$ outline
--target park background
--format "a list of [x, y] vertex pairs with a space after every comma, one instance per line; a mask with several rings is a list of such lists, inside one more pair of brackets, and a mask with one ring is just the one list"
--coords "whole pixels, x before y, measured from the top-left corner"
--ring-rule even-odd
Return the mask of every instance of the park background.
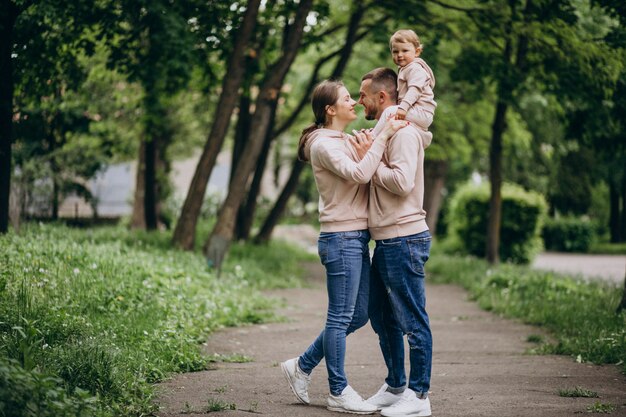
[[[531, 271], [525, 267], [541, 250], [626, 254], [626, 40], [624, 3], [616, 0], [402, 1], [197, 1], [133, 0], [72, 2], [0, 0], [0, 34], [0, 287], [2, 374], [0, 404], [15, 415], [140, 415], [155, 409], [151, 385], [173, 372], [203, 369], [211, 359], [202, 356], [197, 344], [217, 327], [275, 319], [261, 289], [302, 285], [299, 261], [311, 257], [291, 245], [269, 240], [277, 224], [317, 224], [317, 196], [310, 168], [294, 157], [300, 131], [312, 121], [309, 105], [313, 85], [326, 78], [341, 78], [356, 98], [362, 74], [378, 66], [392, 67], [388, 38], [398, 28], [414, 28], [425, 47], [422, 55], [436, 74], [437, 115], [431, 129], [435, 138], [426, 153], [426, 208], [437, 255], [428, 263], [439, 280], [462, 283], [484, 307], [550, 327], [559, 341], [542, 345], [541, 351], [568, 354], [587, 362], [623, 364], [626, 347], [625, 317], [614, 312], [625, 303], [619, 288]], [[361, 116], [350, 128], [371, 127]], [[587, 326], [571, 326], [582, 313]], [[550, 310], [558, 298], [562, 317]], [[180, 165], [186, 165], [187, 178], [181, 181]]]

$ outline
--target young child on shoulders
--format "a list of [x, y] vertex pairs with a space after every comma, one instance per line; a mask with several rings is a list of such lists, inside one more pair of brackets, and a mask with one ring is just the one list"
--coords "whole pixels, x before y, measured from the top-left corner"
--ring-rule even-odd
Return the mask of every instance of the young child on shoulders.
[[435, 77], [431, 69], [425, 61], [420, 57], [423, 47], [416, 33], [412, 30], [403, 29], [396, 32], [390, 37], [390, 47], [394, 63], [398, 66], [397, 88], [398, 92], [398, 108], [395, 119], [405, 119], [422, 129], [427, 131], [432, 122], [437, 104], [434, 98]]

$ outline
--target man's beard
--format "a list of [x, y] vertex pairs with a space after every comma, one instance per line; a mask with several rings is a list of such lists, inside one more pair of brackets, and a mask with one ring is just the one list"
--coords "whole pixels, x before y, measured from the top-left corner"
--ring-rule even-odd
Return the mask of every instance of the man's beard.
[[376, 116], [373, 112], [368, 110], [369, 109], [365, 109], [365, 119], [368, 120], [374, 120], [376, 119], [375, 115]]

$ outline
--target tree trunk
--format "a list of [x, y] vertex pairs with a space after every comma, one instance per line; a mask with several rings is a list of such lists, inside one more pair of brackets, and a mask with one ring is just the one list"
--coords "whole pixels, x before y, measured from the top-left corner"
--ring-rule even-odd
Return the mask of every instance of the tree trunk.
[[195, 231], [211, 172], [223, 143], [237, 99], [237, 95], [245, 70], [245, 51], [256, 24], [257, 17], [261, 0], [249, 0], [248, 5], [227, 66], [227, 70], [222, 85], [222, 92], [217, 106], [211, 131], [206, 142], [195, 172], [173, 235], [173, 244], [188, 250], [192, 250], [195, 239]]
[[256, 243], [267, 243], [271, 237], [274, 228], [278, 223], [291, 196], [295, 191], [298, 185], [299, 177], [301, 173], [306, 165], [305, 163], [295, 158], [290, 176], [276, 202], [272, 209], [265, 220], [259, 232], [253, 241]]
[[144, 211], [145, 177], [145, 141], [141, 139], [139, 150], [139, 154], [136, 173], [136, 179], [133, 203], [133, 210], [131, 222], [131, 229], [145, 229], [146, 227]]
[[12, 140], [13, 96], [14, 88], [12, 60], [11, 56], [13, 45], [13, 29], [19, 12], [13, 1], [1, 0], [0, 5], [0, 234], [8, 233], [9, 219], [9, 203], [11, 187], [12, 159], [11, 146]]
[[[306, 104], [310, 102], [310, 95], [314, 87], [319, 80], [319, 72], [324, 64], [336, 56], [340, 56], [332, 73], [333, 77], [340, 78], [344, 71], [353, 49], [354, 44], [364, 38], [368, 31], [366, 30], [358, 34], [357, 32], [364, 14], [363, 3], [357, 3], [355, 11], [351, 17], [346, 35], [346, 40], [343, 47], [319, 60], [314, 68], [310, 81], [299, 104], [282, 125], [281, 125], [274, 131], [273, 136], [275, 137], [285, 132], [293, 123]], [[270, 238], [274, 228], [278, 223], [287, 205], [288, 200], [297, 188], [299, 177], [305, 164], [296, 159], [289, 178], [277, 200], [263, 224], [260, 231], [254, 239], [254, 243], [266, 243]], [[389, 17], [384, 16], [377, 22], [380, 24]]]
[[448, 162], [444, 160], [426, 160], [424, 170], [424, 191], [424, 208], [427, 214], [426, 221], [432, 235], [436, 235], [436, 230], [440, 211], [443, 200], [443, 190], [445, 183], [448, 166]]
[[157, 191], [156, 170], [157, 158], [157, 137], [149, 137], [145, 140], [144, 147], [144, 196], [143, 205], [146, 230], [156, 230], [157, 226], [157, 204], [158, 200]]
[[614, 180], [609, 180], [609, 187], [610, 209], [609, 227], [610, 231], [610, 243], [619, 243], [621, 235], [620, 230], [620, 198], [618, 188]]
[[205, 243], [204, 250], [208, 264], [216, 267], [219, 271], [224, 257], [233, 237], [234, 227], [238, 209], [245, 195], [245, 188], [247, 180], [258, 158], [271, 118], [273, 102], [278, 100], [279, 93], [285, 77], [296, 56], [303, 33], [305, 22], [312, 5], [312, 0], [302, 0], [299, 4], [294, 21], [284, 35], [283, 54], [276, 64], [269, 69], [267, 77], [261, 87], [256, 103], [256, 108], [251, 126], [251, 134], [246, 148], [238, 164], [226, 198], [219, 212], [215, 227], [212, 233]]
[[239, 207], [238, 216], [236, 227], [236, 237], [240, 240], [248, 240], [254, 221], [257, 205], [257, 201], [261, 190], [261, 186], [269, 154], [274, 137], [272, 133], [274, 125], [277, 106], [278, 102], [276, 100], [273, 104], [272, 114], [270, 118], [270, 123], [267, 130], [259, 157], [256, 166], [252, 182], [251, 182], [245, 202]]
[[489, 171], [491, 191], [489, 206], [489, 213], [487, 233], [487, 242], [486, 253], [488, 262], [492, 264], [499, 262], [499, 253], [500, 231], [502, 202], [501, 197], [502, 175], [502, 138], [506, 127], [505, 122], [507, 109], [507, 105], [503, 102], [499, 100], [496, 106], [496, 111], [492, 128], [492, 136], [490, 146], [489, 158], [490, 164]]
[[619, 242], [626, 242], [626, 167], [622, 175], [622, 215], [620, 216], [619, 229]]
[[10, 197], [9, 204], [9, 219], [15, 233], [18, 233], [20, 228], [21, 214], [22, 201], [23, 195], [21, 182], [14, 180], [11, 185]]

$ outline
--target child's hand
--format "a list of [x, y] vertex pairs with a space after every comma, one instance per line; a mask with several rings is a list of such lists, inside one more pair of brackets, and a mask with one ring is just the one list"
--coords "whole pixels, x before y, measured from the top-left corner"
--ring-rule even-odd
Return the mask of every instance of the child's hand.
[[395, 119], [398, 120], [405, 120], [406, 112], [405, 110], [398, 108], [397, 112], [396, 113]]

